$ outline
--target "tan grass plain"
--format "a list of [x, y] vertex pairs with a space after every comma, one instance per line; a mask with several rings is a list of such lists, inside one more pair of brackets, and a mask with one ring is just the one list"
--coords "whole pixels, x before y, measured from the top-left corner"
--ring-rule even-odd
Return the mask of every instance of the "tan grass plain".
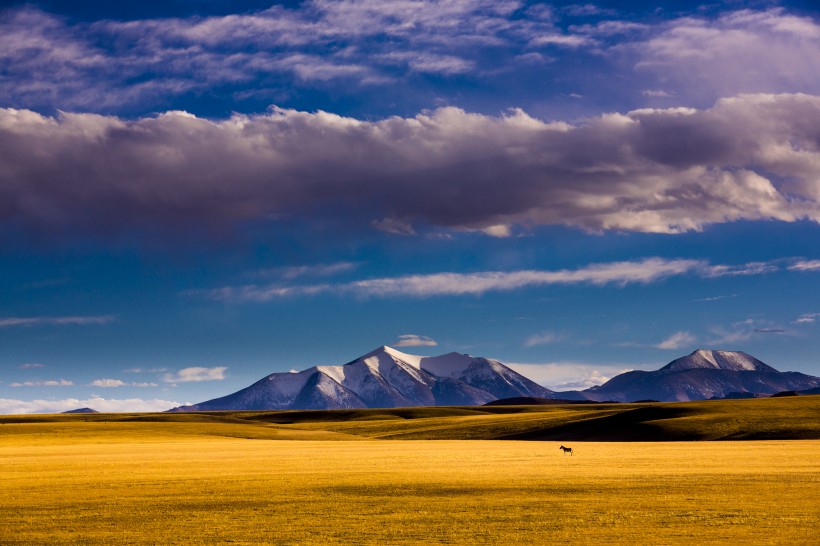
[[783, 441], [615, 443], [573, 442], [574, 456], [562, 456], [557, 442], [465, 440], [374, 440], [326, 431], [267, 426], [252, 435], [243, 424], [242, 438], [232, 437], [232, 424], [73, 421], [12, 424], [0, 426], [0, 544], [210, 544], [219, 543], [276, 544], [421, 544], [680, 543], [818, 544], [820, 525], [820, 440]]

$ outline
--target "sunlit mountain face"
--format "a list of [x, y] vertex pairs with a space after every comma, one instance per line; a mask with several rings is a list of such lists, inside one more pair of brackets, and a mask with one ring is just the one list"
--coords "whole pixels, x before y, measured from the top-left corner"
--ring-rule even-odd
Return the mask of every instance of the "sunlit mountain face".
[[551, 391], [583, 391], [627, 371], [654, 370], [703, 346], [747, 353], [782, 370], [820, 376], [820, 132], [820, 17], [814, 2], [741, 1], [696, 7], [686, 2], [307, 1], [303, 2], [222, 1], [116, 2], [36, 0], [3, 2], [0, 18], [0, 413], [58, 412], [87, 407], [100, 411], [157, 411], [217, 398], [273, 373], [339, 365], [340, 357], [385, 344], [421, 356], [455, 353], [485, 355]]

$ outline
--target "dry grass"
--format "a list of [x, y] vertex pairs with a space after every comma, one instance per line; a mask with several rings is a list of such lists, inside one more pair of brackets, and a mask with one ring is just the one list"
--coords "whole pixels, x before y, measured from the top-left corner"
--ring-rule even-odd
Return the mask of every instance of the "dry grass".
[[[594, 543], [816, 543], [820, 516], [817, 493], [820, 482], [820, 441], [613, 443], [572, 443], [576, 456], [561, 456], [557, 442], [338, 440], [346, 437], [325, 431], [302, 431], [263, 425], [200, 422], [174, 423], [63, 422], [0, 426], [0, 490], [3, 494], [0, 531], [0, 544], [92, 544], [327, 543], [331, 544], [440, 543], [544, 544], [553, 542]], [[273, 439], [228, 438], [232, 431], [239, 435]]]

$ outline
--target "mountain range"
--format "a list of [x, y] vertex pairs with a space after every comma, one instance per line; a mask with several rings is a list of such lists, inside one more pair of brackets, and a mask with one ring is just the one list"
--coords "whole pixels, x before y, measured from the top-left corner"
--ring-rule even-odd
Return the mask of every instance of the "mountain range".
[[797, 391], [820, 387], [820, 378], [796, 372], [781, 372], [744, 352], [723, 351], [699, 349], [688, 355], [677, 359], [655, 371], [629, 371], [614, 377], [602, 385], [583, 390], [558, 393], [563, 398], [579, 400], [614, 401], [624, 402], [648, 399], [662, 401], [685, 401], [732, 397], [740, 393], [748, 393], [768, 395], [790, 390]]
[[613, 378], [602, 385], [579, 391], [556, 392], [539, 385], [496, 360], [453, 352], [429, 357], [406, 354], [386, 345], [343, 365], [312, 367], [299, 372], [274, 373], [247, 387], [229, 395], [192, 405], [175, 408], [169, 411], [326, 409], [343, 409], [423, 406], [461, 406], [480, 405], [505, 398], [533, 398], [624, 402], [649, 399], [661, 401], [684, 401], [735, 396], [739, 393], [770, 394], [791, 390], [798, 391], [820, 387], [820, 378], [796, 372], [782, 372], [743, 352], [700, 350], [678, 359], [655, 371], [628, 371]]
[[175, 408], [171, 411], [311, 409], [345, 409], [385, 407], [479, 405], [501, 398], [524, 396], [554, 398], [554, 393], [495, 360], [456, 353], [428, 357], [405, 354], [390, 347], [383, 346], [344, 365], [311, 367], [300, 372], [274, 373], [236, 393], [190, 406]]

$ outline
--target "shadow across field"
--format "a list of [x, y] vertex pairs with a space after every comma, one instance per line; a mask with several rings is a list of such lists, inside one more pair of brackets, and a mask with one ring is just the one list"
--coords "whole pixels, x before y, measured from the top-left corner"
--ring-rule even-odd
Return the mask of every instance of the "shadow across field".
[[672, 403], [454, 407], [430, 407], [316, 411], [236, 411], [187, 413], [0, 416], [1, 425], [26, 425], [22, 427], [0, 426], [0, 437], [5, 433], [55, 434], [81, 428], [90, 439], [98, 432], [108, 434], [135, 434], [142, 429], [145, 434], [190, 435], [267, 439], [363, 439], [467, 440], [648, 441], [820, 439], [820, 396]]
[[688, 427], [681, 431], [676, 431], [666, 426], [671, 419], [681, 419], [696, 414], [698, 409], [659, 404], [651, 406], [635, 408], [609, 415], [595, 416], [587, 419], [538, 430], [509, 435], [501, 439], [514, 440], [567, 440], [590, 441], [640, 441], [701, 440], [708, 439], [709, 432]]

